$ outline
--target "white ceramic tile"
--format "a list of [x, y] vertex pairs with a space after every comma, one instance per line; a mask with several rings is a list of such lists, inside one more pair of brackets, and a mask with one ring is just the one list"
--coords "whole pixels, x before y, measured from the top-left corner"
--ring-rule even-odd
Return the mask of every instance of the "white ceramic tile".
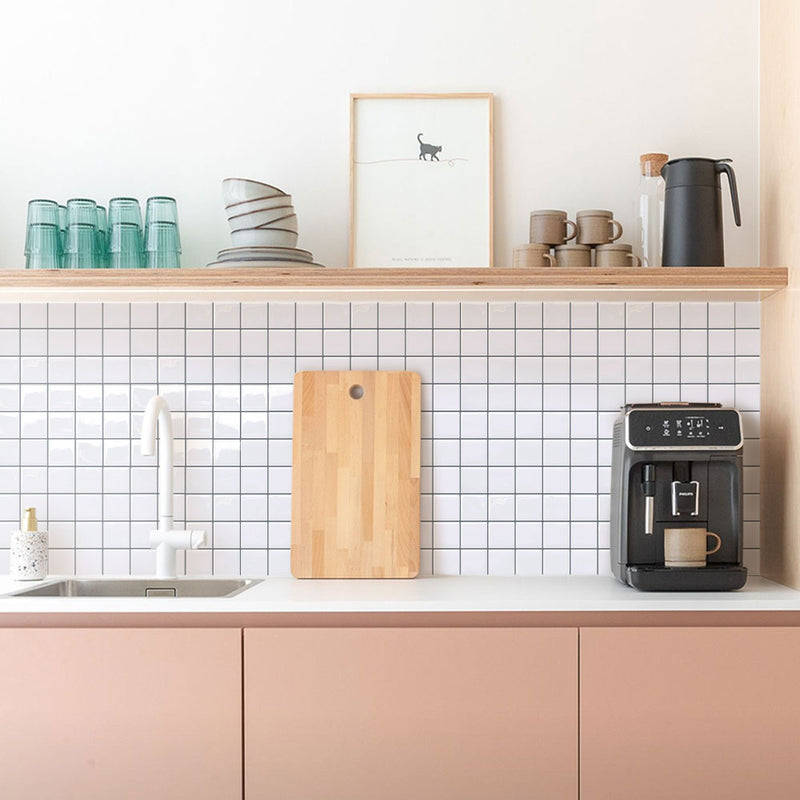
[[732, 302], [710, 302], [708, 305], [708, 325], [710, 329], [719, 328], [733, 328], [735, 325], [735, 304]]
[[570, 325], [570, 304], [566, 302], [547, 302], [543, 304], [543, 326], [546, 328], [562, 328], [569, 329]]
[[625, 331], [618, 329], [611, 329], [609, 330], [602, 330], [598, 331], [598, 354], [601, 356], [616, 356], [625, 354]]
[[516, 303], [516, 328], [542, 328], [543, 324], [543, 304], [540, 302], [529, 302], [525, 301]]
[[543, 561], [542, 574], [550, 576], [564, 575], [568, 575], [570, 571], [570, 553], [569, 549], [553, 550], [544, 549], [543, 554]]
[[[732, 357], [710, 357], [708, 360], [708, 379], [710, 383], [732, 383], [735, 379], [736, 370], [735, 367], [736, 360]], [[754, 380], [758, 380], [757, 376]]]
[[590, 330], [572, 330], [570, 335], [571, 347], [571, 354], [574, 356], [595, 356], [598, 352], [598, 333], [595, 328]]
[[547, 357], [550, 356], [569, 356], [570, 352], [570, 334], [569, 330], [553, 329], [555, 330], [546, 329], [543, 334], [543, 355]]
[[23, 328], [47, 328], [47, 305], [42, 303], [30, 302], [23, 302], [20, 308], [20, 323]]
[[481, 330], [477, 329], [471, 330], [470, 329], [461, 331], [461, 356], [484, 356], [488, 354], [488, 334], [486, 330]]
[[571, 305], [571, 327], [574, 329], [585, 328], [596, 329], [598, 326], [598, 304], [594, 302], [573, 302]]
[[493, 329], [499, 329], [506, 328], [513, 329], [515, 325], [515, 305], [511, 302], [490, 302], [488, 309], [488, 325]]
[[296, 319], [296, 308], [294, 303], [280, 302], [269, 302], [268, 318], [270, 330], [279, 329], [290, 329], [295, 327]]
[[676, 329], [655, 329], [653, 332], [653, 355], [658, 356], [676, 356], [680, 354], [681, 350], [681, 340], [680, 331]]
[[252, 356], [263, 357], [267, 356], [267, 334], [266, 330], [259, 329], [253, 330], [251, 329], [241, 330], [241, 354], [244, 356]]
[[759, 329], [761, 322], [761, 307], [759, 302], [737, 302], [735, 305], [735, 323], [737, 328], [752, 328]]
[[627, 328], [651, 328], [653, 317], [653, 304], [649, 302], [630, 302], [626, 304], [625, 313], [625, 324]]
[[600, 328], [625, 328], [625, 303], [619, 302], [600, 302], [598, 305], [598, 324]]
[[[377, 303], [373, 302], [355, 302], [351, 304], [351, 323], [353, 328], [363, 329], [368, 328], [377, 328]], [[272, 328], [272, 323], [270, 320], [270, 325]]]
[[323, 326], [326, 328], [334, 328], [349, 329], [350, 325], [350, 304], [345, 302], [325, 302], [323, 309]]
[[735, 352], [737, 356], [756, 356], [760, 354], [760, 330], [756, 329], [737, 329], [735, 335]]
[[542, 330], [538, 329], [518, 329], [516, 333], [516, 356], [541, 356], [543, 353], [543, 341]]
[[760, 380], [760, 358], [756, 356], [750, 356], [746, 357], [737, 357], [735, 360], [735, 371], [736, 381], [742, 383], [758, 383]]
[[598, 554], [596, 550], [584, 550], [574, 549], [571, 551], [570, 566], [570, 574], [577, 575], [597, 575]]
[[461, 328], [486, 328], [488, 324], [488, 304], [484, 302], [461, 302]]
[[653, 381], [652, 359], [649, 357], [628, 357], [625, 360], [626, 382], [631, 383], [649, 383]]
[[655, 329], [670, 328], [680, 328], [680, 304], [676, 302], [655, 302], [653, 305], [653, 325]]
[[20, 324], [20, 307], [19, 303], [5, 302], [0, 302], [0, 328], [17, 328]]
[[405, 328], [405, 304], [396, 302], [380, 302], [378, 305], [378, 326], [381, 328]]

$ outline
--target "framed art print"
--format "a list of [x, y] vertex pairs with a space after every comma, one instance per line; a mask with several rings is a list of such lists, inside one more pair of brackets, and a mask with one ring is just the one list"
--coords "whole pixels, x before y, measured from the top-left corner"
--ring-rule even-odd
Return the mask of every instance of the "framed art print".
[[350, 267], [490, 267], [493, 262], [493, 168], [493, 94], [351, 94], [351, 216]]

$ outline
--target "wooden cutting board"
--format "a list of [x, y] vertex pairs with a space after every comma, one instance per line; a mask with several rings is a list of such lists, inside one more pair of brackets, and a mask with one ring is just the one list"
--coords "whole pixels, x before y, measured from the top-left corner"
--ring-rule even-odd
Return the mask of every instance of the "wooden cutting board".
[[413, 372], [365, 371], [322, 371], [296, 373], [294, 391], [291, 550], [291, 572], [297, 578], [411, 578], [419, 572], [420, 497], [420, 377]]

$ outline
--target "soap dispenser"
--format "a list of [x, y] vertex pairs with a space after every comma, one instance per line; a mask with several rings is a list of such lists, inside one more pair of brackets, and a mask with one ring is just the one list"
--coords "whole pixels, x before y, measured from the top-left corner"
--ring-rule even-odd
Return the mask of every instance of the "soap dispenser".
[[10, 550], [9, 573], [12, 580], [40, 580], [46, 577], [48, 573], [48, 537], [47, 532], [38, 530], [35, 508], [25, 508], [20, 530], [12, 532], [10, 539]]

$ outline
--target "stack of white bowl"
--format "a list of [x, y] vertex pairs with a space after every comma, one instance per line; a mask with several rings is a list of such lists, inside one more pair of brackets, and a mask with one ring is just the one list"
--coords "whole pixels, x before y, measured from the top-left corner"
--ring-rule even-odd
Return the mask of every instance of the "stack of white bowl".
[[240, 178], [226, 178], [223, 182], [222, 191], [233, 247], [219, 251], [216, 266], [238, 262], [247, 262], [252, 267], [263, 261], [263, 266], [282, 266], [286, 264], [302, 264], [313, 265], [313, 256], [309, 251], [298, 249], [297, 217], [292, 202], [292, 197], [278, 188], [262, 182]]

